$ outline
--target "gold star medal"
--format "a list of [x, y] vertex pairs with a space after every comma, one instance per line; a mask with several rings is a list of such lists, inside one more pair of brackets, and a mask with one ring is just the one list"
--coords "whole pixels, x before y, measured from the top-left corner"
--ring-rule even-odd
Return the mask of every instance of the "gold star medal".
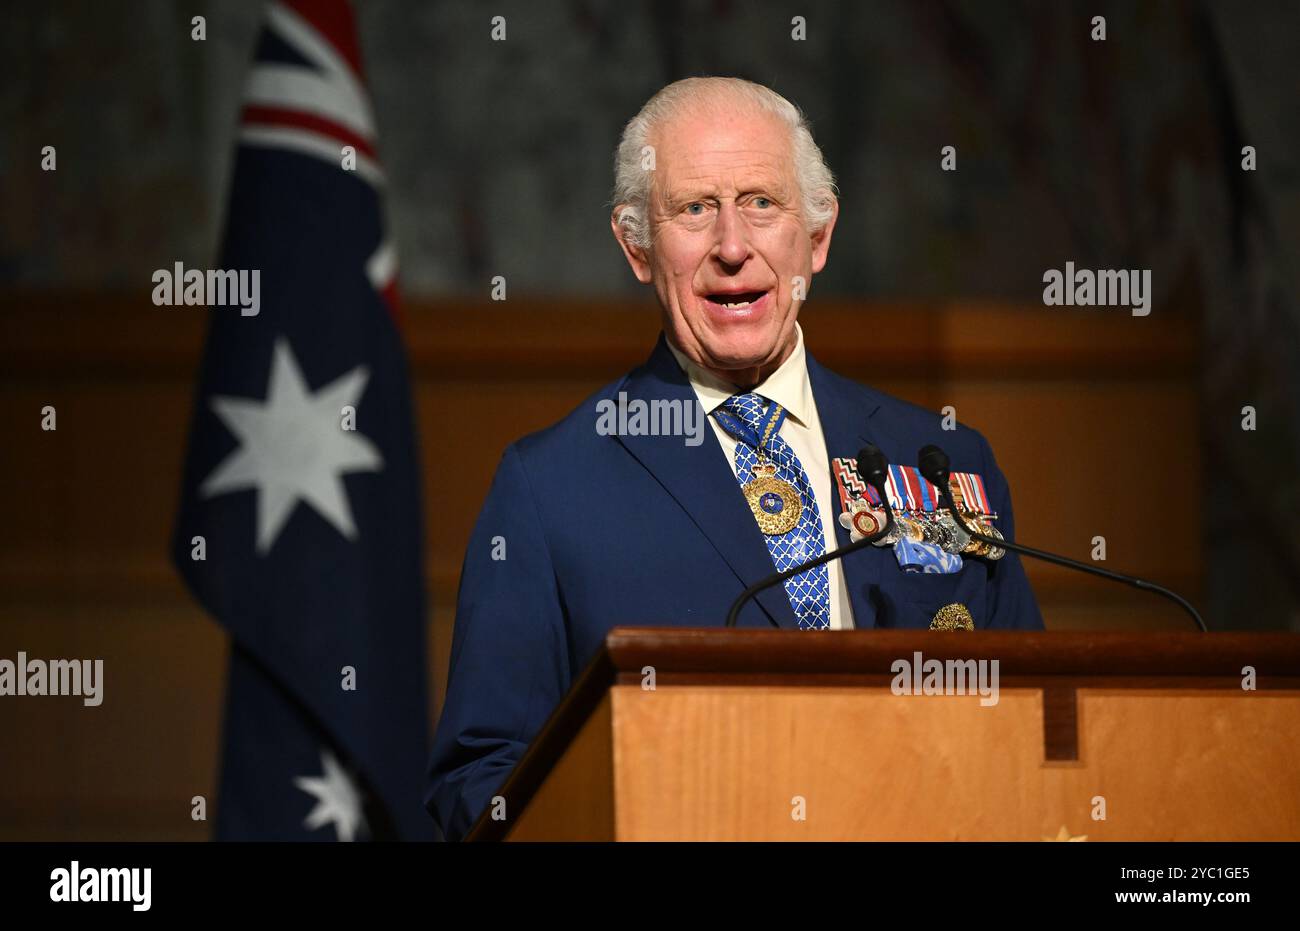
[[753, 469], [753, 478], [743, 486], [742, 490], [761, 531], [767, 535], [779, 535], [789, 532], [797, 525], [802, 506], [798, 492], [791, 484], [775, 476], [776, 466], [768, 461], [760, 461]]

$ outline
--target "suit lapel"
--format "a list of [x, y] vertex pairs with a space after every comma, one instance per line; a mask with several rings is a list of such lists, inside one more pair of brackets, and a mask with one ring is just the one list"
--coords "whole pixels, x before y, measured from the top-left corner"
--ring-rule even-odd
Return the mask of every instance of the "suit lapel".
[[[699, 446], [687, 446], [680, 436], [618, 435], [619, 442], [650, 472], [685, 511], [746, 588], [775, 571], [768, 549], [710, 424], [705, 424], [705, 438]], [[686, 404], [698, 404], [698, 400], [685, 374], [680, 370], [662, 335], [646, 365], [630, 374], [618, 390], [626, 393], [627, 401], [680, 401]], [[777, 584], [755, 597], [764, 612], [782, 627], [797, 629], [797, 621], [783, 587]], [[750, 626], [756, 621], [752, 606], [741, 612], [740, 623]]]
[[[835, 458], [856, 458], [859, 450], [867, 443], [875, 444], [894, 462], [899, 452], [897, 440], [880, 413], [881, 404], [869, 391], [851, 383], [822, 367], [809, 353], [807, 357], [807, 368], [827, 448], [828, 462]], [[888, 549], [873, 546], [843, 558], [841, 564], [853, 611], [855, 627], [861, 629], [875, 627], [876, 609], [870, 597], [871, 586], [878, 584], [886, 560], [893, 558]], [[837, 545], [843, 547], [851, 542], [849, 531], [840, 525], [838, 519], [840, 509], [837, 486], [832, 474], [832, 491], [836, 513]]]

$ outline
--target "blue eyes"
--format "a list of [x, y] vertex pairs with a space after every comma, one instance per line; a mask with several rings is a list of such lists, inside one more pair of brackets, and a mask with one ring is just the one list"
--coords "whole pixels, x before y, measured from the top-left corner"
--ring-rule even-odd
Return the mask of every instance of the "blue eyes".
[[[706, 206], [703, 202], [695, 202], [690, 204], [685, 208], [685, 212], [691, 216], [701, 216]], [[768, 198], [764, 196], [758, 196], [750, 200], [752, 204], [760, 209], [766, 209], [772, 206], [773, 202]]]

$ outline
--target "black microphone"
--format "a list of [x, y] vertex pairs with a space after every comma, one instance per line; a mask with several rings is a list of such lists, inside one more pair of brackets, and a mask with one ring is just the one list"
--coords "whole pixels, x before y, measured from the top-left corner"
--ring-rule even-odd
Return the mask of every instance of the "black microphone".
[[1125, 575], [1010, 541], [982, 534], [968, 524], [956, 505], [950, 486], [950, 459], [942, 449], [932, 444], [922, 448], [917, 455], [918, 469], [926, 480], [936, 487], [954, 518], [970, 537], [983, 543], [1129, 585], [1147, 591], [1154, 592], [1172, 600], [1190, 614], [1200, 631], [1209, 632], [1203, 620], [1190, 603], [1181, 596], [1163, 587], [1139, 578]]
[[[895, 528], [894, 516], [885, 488], [889, 462], [883, 453], [874, 445], [868, 444], [859, 451], [856, 463], [858, 475], [867, 484], [876, 489], [886, 513], [886, 524], [881, 530], [858, 541], [831, 551], [788, 570], [767, 576], [749, 587], [733, 602], [726, 620], [726, 627], [735, 627], [738, 615], [744, 605], [760, 592], [803, 572], [862, 549], [887, 536]], [[769, 617], [772, 626], [779, 628], [779, 623]]]

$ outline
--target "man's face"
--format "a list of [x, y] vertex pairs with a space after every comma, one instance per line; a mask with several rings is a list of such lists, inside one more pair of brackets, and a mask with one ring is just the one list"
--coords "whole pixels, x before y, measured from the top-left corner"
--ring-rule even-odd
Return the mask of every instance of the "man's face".
[[629, 261], [641, 282], [654, 284], [663, 311], [665, 331], [674, 345], [694, 362], [741, 385], [755, 384], [778, 366], [795, 346], [795, 324], [801, 301], [795, 299], [796, 279], [802, 279], [804, 293], [825, 264], [834, 218], [817, 235], [810, 235], [804, 220], [789, 131], [778, 118], [743, 105], [684, 113], [660, 125], [652, 137], [657, 162], [648, 209], [653, 246], [646, 252], [623, 245]]

